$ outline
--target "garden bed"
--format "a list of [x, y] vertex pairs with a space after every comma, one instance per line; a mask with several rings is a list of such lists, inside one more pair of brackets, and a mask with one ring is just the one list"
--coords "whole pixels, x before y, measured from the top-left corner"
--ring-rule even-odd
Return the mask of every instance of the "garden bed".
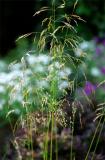
[[[7, 160], [12, 159], [10, 160], [15, 159], [30, 160], [32, 159], [39, 160], [47, 159], [48, 160], [52, 157], [52, 159], [63, 160], [73, 159], [78, 160], [105, 160], [105, 127], [104, 120], [105, 118], [102, 117], [100, 122], [100, 119], [95, 120], [97, 115], [96, 114], [97, 104], [93, 103], [95, 105], [92, 106], [88, 104], [81, 105], [81, 103], [73, 102], [68, 105], [68, 102], [65, 101], [60, 110], [59, 110], [55, 113], [44, 113], [40, 112], [30, 113], [27, 117], [26, 121], [24, 121], [24, 126], [20, 125], [15, 133], [15, 136], [9, 145], [9, 149], [7, 155], [6, 154]], [[73, 108], [74, 104], [77, 107], [75, 112]], [[31, 124], [31, 129], [30, 127], [27, 122], [31, 122], [29, 124]], [[74, 115], [75, 119], [74, 121], [73, 119], [73, 113]], [[12, 154], [15, 153], [14, 155]]]

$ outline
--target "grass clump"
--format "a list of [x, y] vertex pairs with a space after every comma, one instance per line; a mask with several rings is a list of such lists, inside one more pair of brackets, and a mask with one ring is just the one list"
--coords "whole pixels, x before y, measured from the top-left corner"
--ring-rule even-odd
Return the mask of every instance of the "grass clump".
[[[19, 111], [20, 119], [19, 118], [20, 123], [17, 122], [13, 130], [14, 136], [14, 147], [16, 151], [16, 158], [20, 160], [31, 160], [35, 159], [52, 160], [54, 159], [59, 160], [63, 159], [78, 160], [86, 160], [90, 158], [99, 160], [98, 158], [102, 159], [104, 156], [98, 155], [97, 148], [99, 139], [101, 134], [98, 130], [102, 121], [97, 119], [94, 110], [90, 106], [87, 108], [83, 107], [82, 103], [76, 99], [75, 94], [76, 88], [82, 84], [80, 75], [78, 73], [82, 72], [80, 66], [84, 64], [84, 55], [75, 56], [75, 53], [78, 48], [78, 37], [75, 29], [72, 25], [72, 21], [77, 19], [82, 20], [82, 18], [74, 14], [74, 10], [78, 1], [75, 2], [73, 10], [71, 13], [66, 13], [65, 10], [66, 1], [62, 1], [62, 2], [58, 7], [56, 4], [54, 0], [53, 0], [51, 7], [44, 7], [40, 10], [35, 13], [34, 16], [38, 15], [45, 11], [49, 11], [51, 15], [50, 17], [46, 18], [42, 21], [42, 27], [45, 27], [39, 35], [37, 33], [36, 38], [38, 38], [37, 49], [38, 55], [31, 55], [31, 50], [21, 59], [21, 63], [10, 65], [9, 69], [13, 71], [16, 64], [19, 68], [19, 76], [14, 79], [14, 77], [12, 82], [16, 80], [18, 85], [12, 83], [10, 87], [9, 85], [9, 98], [8, 102], [12, 104], [8, 104], [10, 109], [6, 115], [8, 117], [15, 112], [16, 107], [12, 108], [13, 104], [12, 101], [15, 101], [14, 105], [16, 103], [18, 91], [22, 98], [19, 103], [20, 109]], [[98, 140], [94, 148], [93, 144], [94, 140], [98, 137]], [[60, 17], [56, 16], [60, 9], [62, 13]], [[15, 130], [20, 126], [20, 133], [19, 128], [15, 134]], [[90, 116], [90, 122], [88, 122], [88, 116]], [[26, 35], [19, 38], [20, 39], [26, 37]], [[92, 139], [91, 143], [88, 142]], [[87, 141], [88, 147], [85, 141]], [[93, 120], [95, 120], [93, 125]], [[86, 133], [84, 131], [86, 128]], [[16, 100], [13, 98], [14, 96]], [[104, 120], [102, 124], [104, 124]], [[62, 154], [63, 152], [65, 156]], [[20, 71], [22, 74], [21, 76]], [[86, 78], [85, 76], [82, 77]]]
[[[73, 77], [71, 81], [69, 77], [75, 68], [76, 70], [79, 63], [79, 59], [74, 55], [73, 51], [78, 45], [78, 37], [76, 36], [76, 32], [74, 28], [71, 23], [73, 16], [79, 19], [82, 19], [78, 16], [74, 15], [74, 8], [75, 10], [76, 4], [75, 2], [72, 14], [68, 13], [65, 13], [58, 18], [56, 13], [60, 10], [64, 10], [66, 3], [67, 2], [63, 2], [60, 6], [56, 6], [54, 1], [52, 1], [52, 8], [45, 7], [41, 8], [41, 10], [35, 13], [34, 16], [48, 10], [51, 14], [50, 18], [45, 18], [42, 22], [42, 26], [45, 27], [40, 34], [38, 44], [38, 51], [39, 55], [35, 58], [37, 58], [35, 63], [34, 60], [34, 56], [27, 54], [27, 56], [22, 58], [23, 71], [23, 75], [24, 79], [23, 82], [23, 86], [21, 86], [22, 94], [23, 98], [22, 105], [26, 110], [26, 114], [25, 127], [32, 133], [33, 124], [31, 124], [31, 120], [34, 114], [31, 114], [31, 118], [29, 118], [30, 104], [38, 109], [38, 114], [44, 116], [43, 114], [45, 114], [47, 118], [48, 123], [43, 125], [45, 125], [47, 129], [45, 132], [46, 135], [45, 146], [42, 154], [44, 159], [48, 159], [53, 160], [53, 134], [56, 134], [55, 127], [57, 124], [57, 119], [61, 119], [62, 124], [66, 125], [66, 121], [65, 114], [62, 110], [61, 107], [64, 101], [70, 105], [70, 101], [72, 102], [74, 97], [72, 97], [73, 93], [75, 92], [74, 87], [74, 81], [75, 77]], [[25, 74], [29, 66], [32, 73], [32, 77], [30, 72], [29, 84], [25, 86], [25, 82], [27, 83]], [[42, 58], [41, 65], [38, 67], [39, 73], [33, 71], [36, 69], [38, 63], [36, 62], [41, 58]], [[57, 138], [56, 141], [56, 160], [58, 155], [57, 150], [58, 150], [57, 145]], [[48, 55], [42, 55], [39, 53], [45, 53], [43, 52], [47, 51]], [[70, 94], [68, 99], [66, 101], [66, 94], [68, 97], [68, 92]], [[38, 82], [38, 88], [33, 86]], [[48, 136], [50, 130], [50, 143]], [[48, 153], [47, 151], [50, 144], [50, 149]], [[34, 99], [29, 101], [29, 97]], [[29, 86], [31, 86], [31, 91], [29, 90]], [[33, 64], [29, 64], [31, 60]], [[39, 119], [35, 118], [36, 124], [37, 123], [36, 119]], [[44, 61], [44, 57], [47, 59]], [[41, 66], [42, 64], [44, 64], [42, 68]], [[44, 67], [46, 69], [43, 71]], [[29, 137], [29, 142], [31, 139]], [[73, 129], [73, 125], [71, 128]], [[73, 122], [74, 124], [74, 117]], [[55, 118], [56, 115], [56, 120]], [[72, 133], [73, 135], [73, 130]], [[71, 151], [72, 153], [72, 148]], [[67, 90], [68, 87], [68, 91]]]

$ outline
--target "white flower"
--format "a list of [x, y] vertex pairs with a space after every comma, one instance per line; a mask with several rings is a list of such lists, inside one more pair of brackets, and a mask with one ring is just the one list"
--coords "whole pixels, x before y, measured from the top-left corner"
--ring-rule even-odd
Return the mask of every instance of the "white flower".
[[39, 65], [36, 65], [34, 69], [36, 73], [37, 72], [45, 72], [45, 69], [43, 65], [37, 64]]
[[36, 62], [37, 64], [37, 60], [38, 61], [36, 56], [32, 55], [28, 55], [30, 56], [27, 56], [27, 62], [31, 65], [35, 64]]
[[59, 85], [59, 89], [62, 90], [62, 89], [66, 89], [68, 86], [69, 85], [67, 81], [62, 81]]
[[84, 42], [80, 43], [79, 47], [84, 50], [85, 48], [86, 50], [89, 46], [89, 43], [86, 41], [82, 41]]
[[38, 81], [37, 84], [38, 88], [48, 88], [49, 86], [47, 81], [45, 80], [40, 80], [42, 81]]
[[61, 71], [57, 74], [62, 78], [67, 77], [67, 74], [63, 71]]
[[82, 49], [78, 48], [77, 47], [74, 51], [76, 56], [79, 57], [87, 55], [86, 54]]
[[5, 93], [5, 87], [0, 85], [0, 93]]
[[68, 75], [70, 75], [72, 72], [70, 68], [64, 68], [64, 72]]
[[48, 66], [48, 70], [50, 73], [54, 71], [54, 66], [55, 65], [51, 64]]
[[50, 57], [46, 55], [42, 54], [43, 55], [39, 55], [37, 58], [37, 62], [42, 63], [45, 65], [47, 65], [49, 63], [50, 59]]
[[27, 62], [31, 65], [38, 63], [44, 63], [42, 64], [47, 65], [49, 62], [51, 58], [49, 56], [42, 54], [41, 54], [37, 56], [33, 55], [31, 55], [27, 56]]
[[98, 68], [94, 67], [95, 68], [92, 68], [90, 72], [91, 72], [91, 75], [96, 76], [94, 77], [100, 76], [100, 72]]
[[79, 57], [80, 55], [81, 57], [82, 50], [78, 48], [76, 48], [75, 51], [75, 55]]
[[29, 69], [28, 68], [25, 72], [25, 74], [27, 77], [32, 75], [32, 71]]
[[55, 67], [58, 69], [60, 69], [61, 66], [59, 62], [56, 62], [53, 64], [54, 66]]
[[21, 70], [22, 66], [21, 63], [18, 63], [14, 64], [11, 65], [10, 63], [9, 69], [10, 67], [11, 71]]
[[13, 79], [19, 78], [23, 78], [23, 71], [17, 70], [15, 70], [13, 71], [9, 73], [8, 73], [7, 77], [8, 81], [15, 80]]
[[58, 76], [60, 76], [62, 78], [67, 78], [70, 73], [71, 75], [71, 69], [67, 68], [64, 68], [64, 70], [59, 71]]
[[3, 72], [1, 73], [0, 74], [0, 84], [4, 84], [8, 83], [8, 74]]

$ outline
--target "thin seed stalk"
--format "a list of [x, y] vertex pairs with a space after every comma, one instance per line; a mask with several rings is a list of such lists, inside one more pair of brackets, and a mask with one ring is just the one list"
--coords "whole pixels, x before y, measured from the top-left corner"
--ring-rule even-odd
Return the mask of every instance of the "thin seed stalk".
[[50, 150], [50, 160], [54, 160], [52, 158], [53, 144], [53, 136], [54, 124], [54, 116], [52, 111], [51, 114], [51, 137]]
[[[56, 135], [56, 142], [55, 142], [56, 143], [55, 145], [56, 145], [56, 160], [58, 160], [58, 142], [57, 142], [57, 135]], [[57, 133], [56, 133], [57, 134]]]
[[[104, 120], [100, 130], [99, 134], [95, 148], [93, 153], [92, 158], [91, 160], [93, 160], [95, 152], [97, 148], [97, 146], [99, 142], [102, 131], [103, 128], [105, 123], [105, 118], [104, 116]], [[103, 117], [103, 116], [102, 115], [102, 117]]]
[[71, 125], [72, 134], [71, 137], [71, 143], [70, 156], [70, 160], [72, 160], [72, 156], [73, 148], [73, 140], [74, 128], [75, 115], [75, 112], [73, 115], [73, 121]]
[[[45, 149], [44, 160], [47, 160], [48, 158], [48, 139], [49, 127], [49, 123], [48, 126], [46, 134], [45, 144], [45, 148], [43, 149]], [[48, 122], [49, 120], [49, 114], [47, 118], [48, 118]]]
[[95, 138], [96, 136], [96, 134], [98, 130], [102, 117], [101, 117], [98, 124], [93, 137], [88, 150], [87, 154], [85, 158], [85, 160], [88, 160], [88, 157], [92, 146]]

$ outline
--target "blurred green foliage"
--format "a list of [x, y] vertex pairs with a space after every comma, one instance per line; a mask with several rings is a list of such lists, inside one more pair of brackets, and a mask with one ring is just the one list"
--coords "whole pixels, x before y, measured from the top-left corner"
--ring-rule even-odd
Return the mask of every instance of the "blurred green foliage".
[[80, 24], [78, 27], [78, 30], [81, 34], [82, 32], [83, 37], [85, 37], [85, 39], [89, 39], [95, 35], [96, 36], [103, 36], [101, 37], [105, 36], [105, 1], [103, 0], [99, 1], [101, 0], [79, 0], [78, 2], [78, 6], [76, 10], [77, 14], [81, 16], [87, 21], [85, 25], [84, 24]]

